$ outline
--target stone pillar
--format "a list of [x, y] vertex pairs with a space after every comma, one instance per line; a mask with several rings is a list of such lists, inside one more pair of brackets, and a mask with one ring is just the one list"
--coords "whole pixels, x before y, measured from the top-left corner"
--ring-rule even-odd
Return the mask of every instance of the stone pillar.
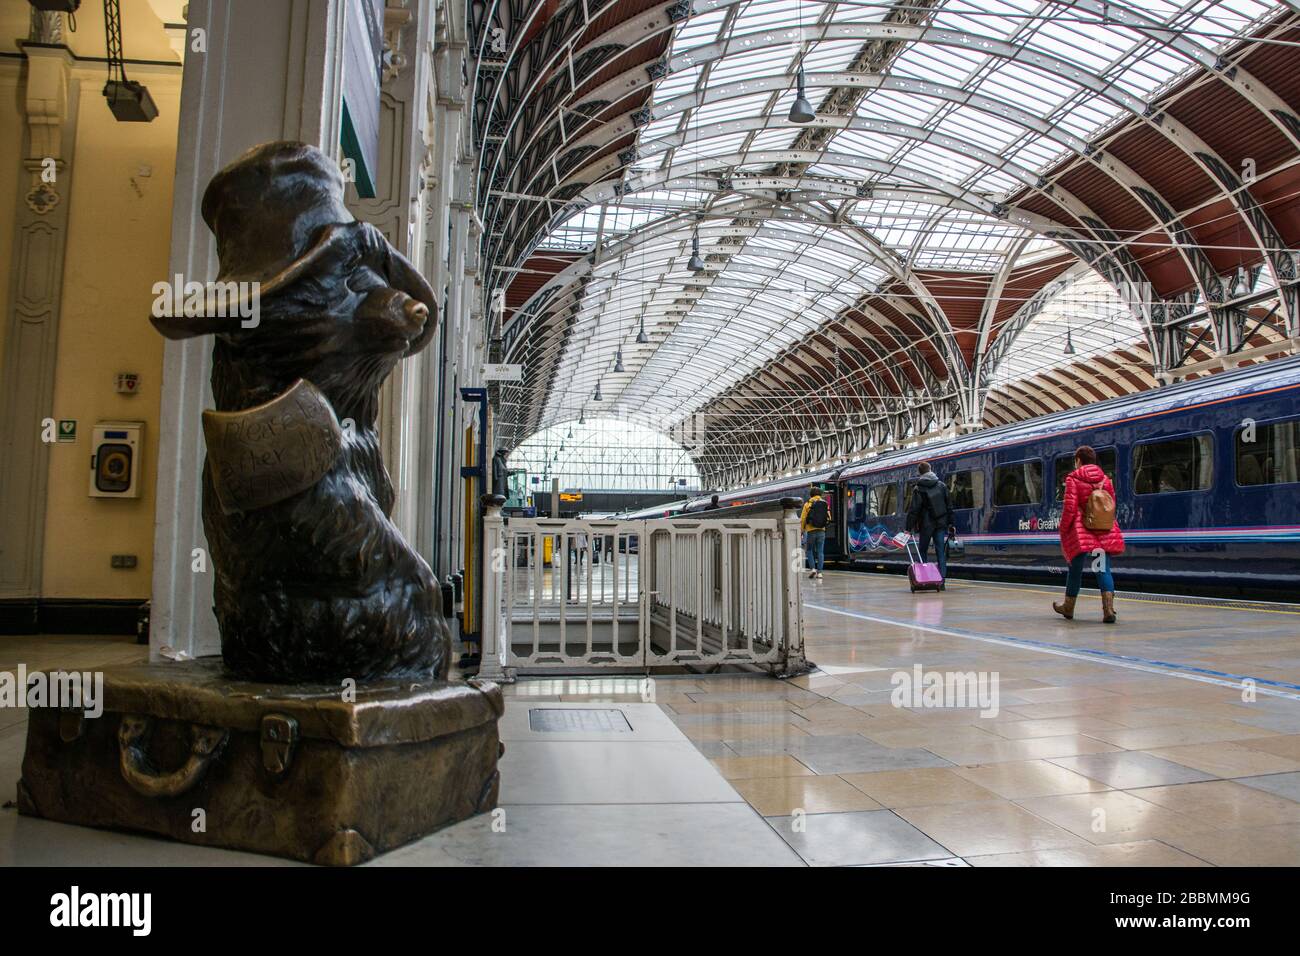
[[463, 560], [458, 531], [463, 507], [463, 485], [460, 475], [463, 453], [463, 418], [458, 388], [465, 385], [460, 353], [465, 331], [465, 258], [470, 244], [478, 240], [469, 234], [465, 184], [469, 175], [464, 171], [473, 161], [466, 106], [465, 60], [468, 53], [464, 5], [443, 4], [438, 8], [433, 62], [431, 172], [426, 259], [430, 281], [447, 296], [442, 334], [429, 355], [435, 366], [429, 370], [430, 415], [424, 433], [427, 443], [423, 451], [436, 488], [425, 523], [435, 572], [443, 578], [460, 568]]
[[[433, 0], [387, 0], [384, 23], [385, 65], [381, 87], [379, 169], [376, 175], [377, 197], [361, 200], [350, 187], [347, 204], [357, 218], [375, 224], [398, 250], [416, 264], [423, 259], [425, 182], [428, 164], [429, 96]], [[393, 518], [395, 524], [427, 559], [418, 534], [420, 511], [433, 489], [421, 482], [419, 462], [419, 434], [428, 421], [424, 385], [426, 365], [434, 362], [429, 350], [398, 364], [380, 394], [380, 435], [385, 461], [397, 494]]]
[[15, 204], [13, 253], [4, 319], [7, 324], [3, 365], [0, 369], [0, 522], [0, 597], [40, 597], [49, 454], [54, 446], [43, 440], [43, 422], [53, 414], [54, 378], [76, 124], [79, 82], [71, 77], [72, 54], [62, 43], [61, 15], [33, 12], [29, 40], [20, 45], [26, 61], [19, 101], [25, 116], [21, 173]]
[[[188, 6], [189, 51], [184, 67], [176, 167], [169, 279], [178, 273], [186, 280], [208, 281], [216, 276], [217, 258], [213, 239], [199, 212], [203, 191], [216, 172], [247, 149], [262, 142], [284, 139], [307, 141], [337, 156], [341, 122], [343, 0], [191, 0]], [[151, 658], [219, 654], [219, 638], [212, 610], [212, 579], [201, 522], [201, 469], [205, 454], [200, 413], [212, 404], [209, 386], [211, 338], [203, 337], [166, 343], [163, 368], [151, 630]], [[205, 52], [196, 52], [195, 40], [201, 40]]]

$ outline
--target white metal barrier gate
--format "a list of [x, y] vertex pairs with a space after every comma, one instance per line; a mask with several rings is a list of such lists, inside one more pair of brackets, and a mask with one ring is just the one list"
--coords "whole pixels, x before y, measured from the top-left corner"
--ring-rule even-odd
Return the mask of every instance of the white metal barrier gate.
[[499, 505], [489, 505], [484, 519], [482, 657], [480, 676], [510, 680], [519, 672], [643, 671], [652, 667], [757, 664], [786, 675], [806, 669], [800, 601], [802, 566], [797, 512], [787, 510], [782, 518], [619, 521], [571, 519], [503, 519]]

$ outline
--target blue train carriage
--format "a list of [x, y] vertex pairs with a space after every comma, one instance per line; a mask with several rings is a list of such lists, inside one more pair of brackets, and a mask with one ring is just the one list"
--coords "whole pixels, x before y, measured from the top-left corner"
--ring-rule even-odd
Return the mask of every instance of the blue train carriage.
[[1113, 562], [1123, 588], [1253, 594], [1294, 601], [1300, 580], [1300, 358], [1291, 358], [1088, 406], [846, 466], [836, 476], [837, 548], [827, 556], [851, 565], [902, 570], [906, 559], [893, 538], [903, 527], [917, 462], [928, 459], [949, 487], [964, 553], [949, 557], [951, 575], [1052, 581], [1065, 573], [1058, 536], [1064, 480], [1078, 444], [1091, 444], [1116, 488], [1118, 518], [1127, 538], [1127, 552]]

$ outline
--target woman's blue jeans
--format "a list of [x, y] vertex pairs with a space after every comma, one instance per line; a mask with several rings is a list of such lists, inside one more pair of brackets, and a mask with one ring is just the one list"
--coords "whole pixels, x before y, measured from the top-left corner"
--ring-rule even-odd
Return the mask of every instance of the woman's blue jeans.
[[1090, 570], [1094, 570], [1097, 576], [1099, 591], [1112, 593], [1115, 589], [1108, 553], [1103, 552], [1097, 557], [1094, 552], [1081, 552], [1071, 560], [1067, 576], [1066, 595], [1072, 597], [1077, 596], [1081, 589], [1083, 572], [1086, 566]]

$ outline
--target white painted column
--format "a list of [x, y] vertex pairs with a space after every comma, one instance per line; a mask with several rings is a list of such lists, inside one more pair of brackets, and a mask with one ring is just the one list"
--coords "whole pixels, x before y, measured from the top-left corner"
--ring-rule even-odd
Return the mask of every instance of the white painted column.
[[[343, 0], [191, 0], [188, 7], [189, 47], [184, 68], [177, 151], [169, 277], [180, 273], [186, 280], [208, 281], [217, 275], [216, 245], [199, 212], [203, 193], [214, 174], [246, 150], [263, 142], [287, 139], [312, 143], [337, 156], [341, 121]], [[212, 561], [198, 559], [208, 549], [201, 525], [201, 469], [205, 454], [200, 413], [212, 404], [209, 384], [211, 339], [199, 338], [165, 344], [159, 446], [150, 651], [152, 659], [184, 653], [193, 656], [219, 654], [220, 642], [212, 607]]]

